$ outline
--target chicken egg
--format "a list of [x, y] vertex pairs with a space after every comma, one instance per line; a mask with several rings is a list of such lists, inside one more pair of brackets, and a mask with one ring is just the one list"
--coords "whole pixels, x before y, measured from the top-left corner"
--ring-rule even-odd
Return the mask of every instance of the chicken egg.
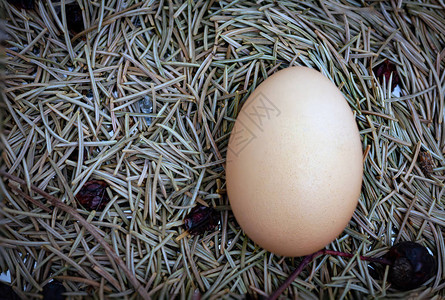
[[359, 132], [351, 109], [339, 89], [326, 77], [316, 70], [305, 67], [290, 67], [277, 72], [268, 78], [255, 89], [244, 104], [238, 115], [230, 137], [227, 153], [226, 171], [227, 191], [231, 207], [237, 221], [246, 234], [257, 244], [267, 250], [276, 254], [286, 256], [301, 256], [310, 254], [323, 248], [337, 237], [346, 227], [354, 212], [360, 195], [363, 172], [363, 154]]

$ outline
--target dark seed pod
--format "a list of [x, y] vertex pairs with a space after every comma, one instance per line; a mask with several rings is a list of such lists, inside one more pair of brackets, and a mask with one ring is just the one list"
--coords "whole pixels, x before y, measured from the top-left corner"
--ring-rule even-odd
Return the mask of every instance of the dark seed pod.
[[218, 222], [218, 217], [217, 213], [214, 208], [210, 207], [206, 207], [202, 205], [196, 205], [191, 211], [184, 219], [184, 227], [190, 234], [194, 235], [198, 235], [213, 229], [217, 226]]
[[385, 60], [384, 62], [378, 65], [373, 68], [373, 71], [375, 75], [382, 84], [383, 82], [383, 78], [385, 78], [386, 83], [388, 83], [390, 79], [392, 72], [392, 82], [391, 86], [392, 90], [400, 83], [400, 79], [395, 65], [388, 60]]
[[85, 183], [81, 190], [77, 193], [76, 198], [79, 203], [83, 206], [89, 210], [99, 210], [103, 209], [110, 200], [109, 195], [105, 192], [108, 185], [105, 181], [101, 180], [92, 180]]
[[85, 30], [83, 21], [82, 10], [78, 4], [79, 3], [75, 2], [66, 5], [65, 8], [67, 24], [68, 29], [71, 33], [76, 34], [80, 33], [81, 32]]
[[18, 300], [20, 299], [18, 295], [16, 294], [11, 286], [1, 281], [0, 282], [0, 300]]
[[66, 297], [62, 294], [66, 292], [66, 289], [61, 282], [54, 280], [53, 281], [49, 283], [43, 287], [43, 300], [64, 300]]
[[418, 160], [419, 158], [419, 166], [424, 173], [428, 175], [434, 172], [434, 162], [430, 152], [426, 151], [421, 151], [420, 150]]
[[33, 0], [8, 0], [9, 3], [19, 8], [26, 9], [33, 9], [34, 7], [35, 1]]
[[436, 270], [436, 262], [434, 258], [423, 245], [408, 241], [395, 244], [384, 257], [394, 263], [390, 266], [388, 280], [396, 289], [403, 290], [409, 290], [414, 289], [420, 286], [433, 276]]

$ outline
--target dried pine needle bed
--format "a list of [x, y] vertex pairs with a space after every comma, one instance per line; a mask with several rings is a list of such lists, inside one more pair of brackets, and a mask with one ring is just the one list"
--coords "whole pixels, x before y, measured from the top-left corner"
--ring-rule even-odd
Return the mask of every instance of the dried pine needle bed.
[[[280, 258], [259, 248], [243, 234], [232, 215], [225, 190], [224, 164], [230, 132], [241, 106], [256, 86], [276, 71], [292, 65], [304, 65], [321, 71], [341, 89], [355, 114], [363, 143], [365, 172], [360, 202], [348, 227], [328, 248], [368, 256], [382, 256], [395, 241], [417, 241], [430, 249], [439, 262], [436, 276], [419, 289], [403, 293], [391, 288], [385, 279], [373, 277], [367, 263], [357, 259], [322, 256], [309, 265], [285, 293], [282, 298], [324, 299], [399, 298], [414, 297], [428, 299], [445, 297], [444, 226], [444, 168], [445, 4], [441, 1], [418, 2], [374, 1], [358, 2], [345, 0], [296, 3], [292, 1], [123, 1], [119, 0], [81, 1], [85, 30], [78, 34], [70, 31], [60, 7], [73, 1], [39, 1], [32, 10], [19, 9], [3, 0], [1, 4], [6, 38], [2, 45], [2, 131], [1, 135], [0, 272], [9, 272], [15, 291], [23, 298], [38, 298], [44, 286], [54, 279], [62, 283], [69, 298], [121, 299], [189, 297], [199, 295], [205, 298], [244, 298], [247, 293], [255, 298], [272, 294], [298, 265], [302, 258]], [[216, 207], [220, 221], [216, 229], [199, 236], [184, 236], [183, 220], [192, 207], [200, 202]], [[84, 184], [92, 179], [105, 181], [110, 202], [101, 210], [93, 211], [81, 207], [74, 197]], [[400, 81], [400, 95], [373, 71], [374, 67], [387, 62], [394, 64]], [[150, 99], [154, 105], [151, 113], [141, 112], [141, 99]], [[426, 168], [418, 159], [431, 153], [433, 170]]]

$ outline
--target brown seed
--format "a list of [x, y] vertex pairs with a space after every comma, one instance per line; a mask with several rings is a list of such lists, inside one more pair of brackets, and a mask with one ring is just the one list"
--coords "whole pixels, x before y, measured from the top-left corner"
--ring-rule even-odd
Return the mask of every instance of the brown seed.
[[105, 192], [108, 185], [105, 181], [101, 180], [92, 180], [85, 183], [81, 190], [77, 193], [76, 198], [78, 202], [88, 210], [99, 210], [103, 209], [110, 200], [109, 195]]
[[431, 153], [428, 151], [420, 151], [419, 154], [419, 166], [422, 171], [423, 172], [428, 175], [429, 174], [434, 172], [434, 162], [432, 158]]
[[388, 83], [392, 73], [392, 84], [391, 86], [392, 90], [400, 83], [400, 79], [397, 70], [396, 66], [388, 60], [385, 60], [384, 62], [374, 67], [373, 70], [374, 73], [380, 82], [383, 83], [384, 78], [387, 84]]
[[198, 235], [203, 233], [207, 231], [213, 230], [217, 225], [219, 220], [218, 219], [218, 215], [215, 209], [211, 207], [207, 207], [200, 205], [196, 205], [191, 211], [184, 219], [184, 226], [187, 231], [192, 235]]

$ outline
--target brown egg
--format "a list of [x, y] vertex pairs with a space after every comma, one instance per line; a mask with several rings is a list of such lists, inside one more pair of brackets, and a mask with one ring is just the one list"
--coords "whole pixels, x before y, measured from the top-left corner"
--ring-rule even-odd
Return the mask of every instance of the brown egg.
[[276, 254], [286, 256], [303, 256], [321, 249], [334, 240], [346, 227], [356, 207], [360, 195], [363, 172], [363, 157], [360, 136], [351, 109], [339, 89], [327, 78], [318, 71], [304, 67], [291, 67], [280, 71], [270, 77], [257, 87], [243, 106], [238, 116], [229, 141], [226, 169], [228, 195], [232, 210], [240, 226], [250, 238], [260, 246]]

